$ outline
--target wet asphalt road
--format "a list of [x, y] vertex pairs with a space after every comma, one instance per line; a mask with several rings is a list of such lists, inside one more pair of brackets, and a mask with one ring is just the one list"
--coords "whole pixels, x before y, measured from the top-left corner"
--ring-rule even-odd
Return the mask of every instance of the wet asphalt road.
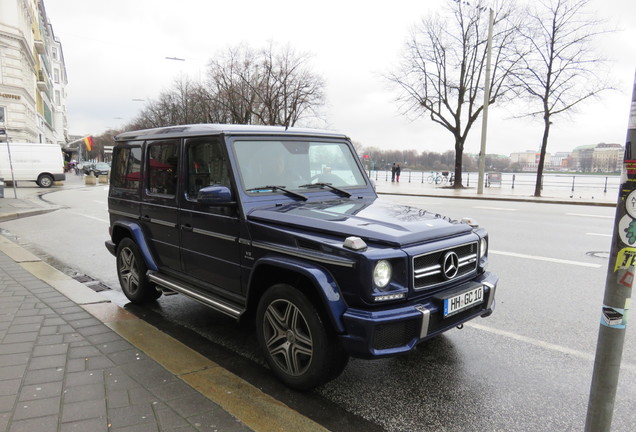
[[[279, 397], [284, 402], [334, 430], [352, 430], [352, 427], [396, 431], [522, 431], [583, 430], [605, 279], [614, 208], [557, 205], [395, 197], [385, 198], [442, 212], [454, 217], [474, 216], [491, 234], [490, 270], [500, 275], [496, 312], [491, 317], [470, 322], [463, 330], [454, 330], [419, 347], [412, 353], [401, 357], [371, 361], [352, 359], [340, 378], [306, 395], [283, 388], [268, 376], [249, 325], [241, 325], [181, 296], [162, 297], [152, 309], [129, 308], [172, 334]], [[91, 189], [48, 193], [45, 199], [68, 207], [49, 214], [0, 224], [5, 234], [49, 257], [56, 265], [90, 275], [114, 288], [105, 294], [118, 303], [126, 304], [117, 287], [113, 258], [103, 247], [107, 226], [104, 188], [100, 186]], [[612, 431], [636, 431], [636, 339], [632, 328], [628, 329]]]

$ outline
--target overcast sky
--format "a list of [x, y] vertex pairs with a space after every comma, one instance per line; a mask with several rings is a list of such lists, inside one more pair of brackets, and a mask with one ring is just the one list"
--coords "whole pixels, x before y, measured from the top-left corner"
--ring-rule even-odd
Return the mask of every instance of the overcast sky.
[[[154, 99], [181, 75], [202, 79], [207, 61], [217, 53], [243, 42], [254, 48], [263, 47], [270, 41], [312, 54], [313, 69], [325, 79], [327, 104], [324, 110], [328, 128], [344, 133], [364, 146], [391, 149], [445, 152], [454, 148], [451, 134], [426, 118], [410, 121], [399, 114], [394, 92], [382, 77], [397, 63], [411, 29], [426, 14], [439, 8], [446, 0], [398, 0], [387, 2], [344, 0], [301, 1], [295, 0], [253, 0], [231, 1], [205, 0], [43, 0], [56, 36], [62, 41], [68, 77], [68, 98], [69, 132], [75, 135], [98, 135], [110, 128], [117, 128], [133, 119], [145, 103], [132, 99]], [[586, 104], [574, 117], [555, 117], [548, 152], [567, 151], [578, 145], [606, 142], [624, 144], [636, 61], [636, 0], [592, 0], [593, 7], [619, 31], [603, 38], [605, 55], [614, 60], [613, 73], [621, 91], [605, 93], [601, 100]], [[510, 113], [491, 108], [489, 119], [487, 153], [506, 153], [539, 149], [542, 131], [540, 121], [510, 119]], [[465, 152], [479, 153], [481, 120], [469, 137]], [[186, 61], [167, 60], [166, 56], [181, 58]]]

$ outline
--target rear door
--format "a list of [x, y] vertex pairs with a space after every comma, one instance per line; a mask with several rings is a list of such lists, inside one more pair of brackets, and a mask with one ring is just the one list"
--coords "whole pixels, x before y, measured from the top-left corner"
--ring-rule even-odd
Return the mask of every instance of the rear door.
[[214, 185], [227, 187], [232, 190], [227, 160], [221, 138], [212, 136], [186, 139], [184, 156], [185, 178], [185, 190], [181, 204], [182, 266], [185, 273], [206, 283], [208, 289], [223, 295], [232, 297], [240, 292], [239, 221], [236, 204], [207, 205], [197, 202], [197, 193], [202, 187]]
[[145, 149], [146, 154], [144, 171], [145, 185], [142, 191], [141, 215], [140, 219], [151, 248], [160, 268], [165, 271], [179, 271], [181, 267], [179, 248], [180, 237], [178, 209], [177, 205], [179, 154], [179, 139], [147, 141]]

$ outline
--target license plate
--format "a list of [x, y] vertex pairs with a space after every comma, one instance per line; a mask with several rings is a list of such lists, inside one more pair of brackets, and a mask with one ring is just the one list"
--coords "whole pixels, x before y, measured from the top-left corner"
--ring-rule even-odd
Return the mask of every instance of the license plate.
[[462, 293], [446, 299], [444, 299], [444, 318], [452, 315], [472, 306], [483, 302], [483, 286], [479, 286], [479, 287], [466, 291]]

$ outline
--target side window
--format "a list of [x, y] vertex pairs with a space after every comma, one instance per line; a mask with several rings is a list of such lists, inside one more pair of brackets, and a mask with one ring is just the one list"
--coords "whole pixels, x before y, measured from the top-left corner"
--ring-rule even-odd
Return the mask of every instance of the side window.
[[146, 170], [148, 177], [147, 188], [149, 193], [167, 195], [176, 195], [178, 174], [179, 156], [179, 140], [167, 140], [165, 141], [151, 142], [147, 147], [147, 153], [148, 153]]
[[199, 190], [203, 187], [210, 185], [219, 185], [230, 187], [230, 181], [228, 173], [227, 166], [220, 139], [208, 138], [202, 138], [190, 139], [186, 141], [188, 174], [187, 177], [187, 192], [189, 198], [195, 199]]
[[111, 179], [111, 186], [134, 191], [138, 190], [139, 186], [141, 166], [141, 146], [133, 147], [115, 147], [113, 157]]

